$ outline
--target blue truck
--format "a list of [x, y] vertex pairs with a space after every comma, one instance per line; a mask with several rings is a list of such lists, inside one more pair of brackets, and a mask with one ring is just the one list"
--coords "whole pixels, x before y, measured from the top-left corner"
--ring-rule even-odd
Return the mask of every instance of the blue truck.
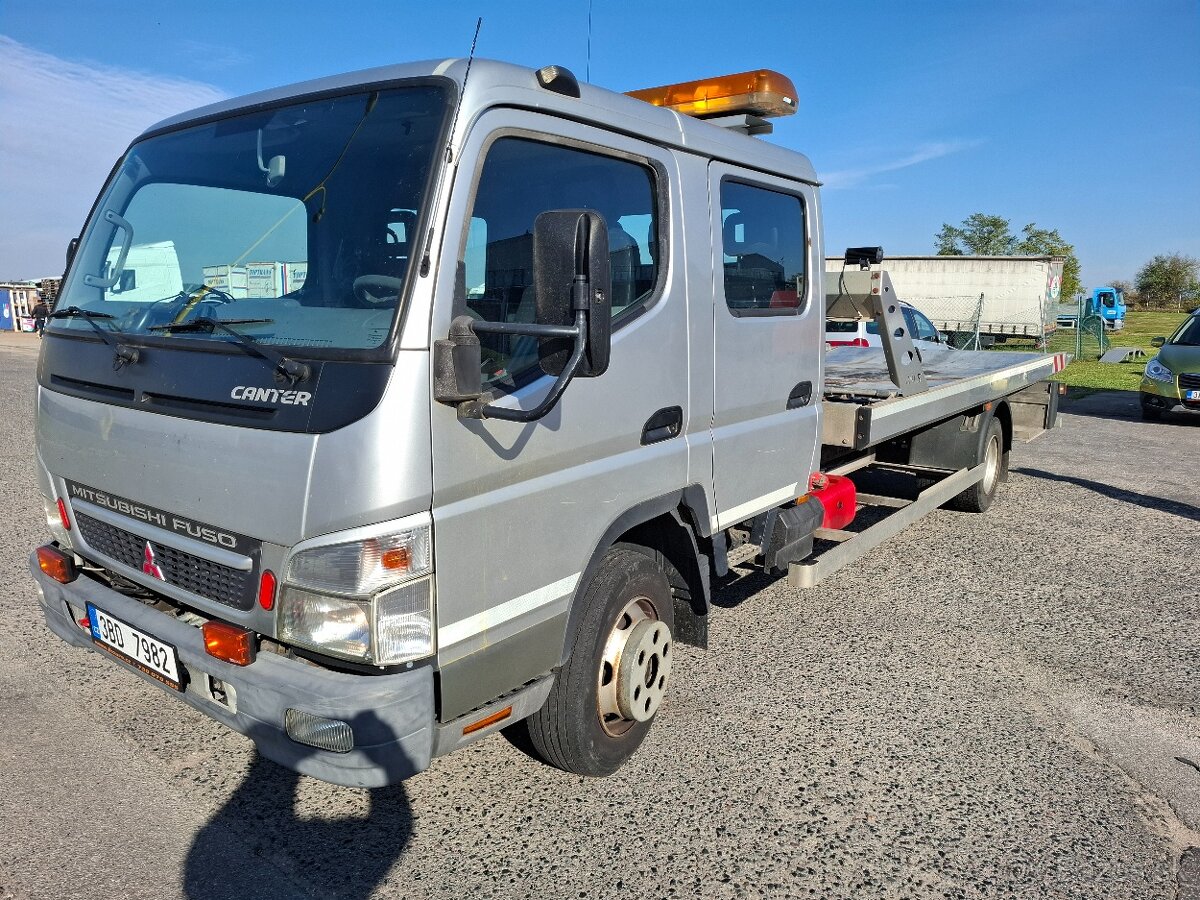
[[1079, 304], [1060, 304], [1056, 322], [1059, 327], [1072, 329], [1077, 328], [1080, 316], [1084, 319], [1097, 318], [1101, 320], [1105, 329], [1113, 331], [1121, 330], [1127, 310], [1123, 294], [1119, 289], [1111, 286], [1102, 286], [1093, 289], [1089, 295], [1084, 295]]

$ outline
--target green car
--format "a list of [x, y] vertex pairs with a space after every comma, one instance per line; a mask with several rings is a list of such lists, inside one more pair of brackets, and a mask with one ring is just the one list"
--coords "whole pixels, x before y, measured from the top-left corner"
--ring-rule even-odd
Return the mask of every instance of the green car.
[[1158, 355], [1147, 363], [1140, 389], [1142, 417], [1150, 420], [1159, 419], [1163, 413], [1181, 404], [1186, 408], [1200, 410], [1200, 309], [1197, 309], [1184, 321], [1169, 339], [1153, 338], [1152, 345], [1160, 348]]

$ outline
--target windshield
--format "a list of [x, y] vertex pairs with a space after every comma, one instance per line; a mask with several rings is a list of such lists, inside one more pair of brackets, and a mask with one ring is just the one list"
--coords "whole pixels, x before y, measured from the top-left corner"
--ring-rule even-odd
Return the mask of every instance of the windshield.
[[[170, 328], [206, 317], [228, 322], [257, 343], [323, 350], [367, 350], [381, 346], [388, 337], [413, 255], [421, 248], [415, 231], [446, 106], [444, 91], [434, 86], [415, 86], [313, 100], [230, 117], [145, 139], [131, 149], [99, 201], [55, 310], [73, 307], [114, 316], [101, 327], [173, 340], [228, 342], [234, 338], [221, 328]], [[54, 319], [53, 329], [91, 330], [88, 322], [79, 316]]]
[[1176, 345], [1191, 346], [1200, 346], [1200, 315], [1191, 315], [1180, 327], [1167, 343]]

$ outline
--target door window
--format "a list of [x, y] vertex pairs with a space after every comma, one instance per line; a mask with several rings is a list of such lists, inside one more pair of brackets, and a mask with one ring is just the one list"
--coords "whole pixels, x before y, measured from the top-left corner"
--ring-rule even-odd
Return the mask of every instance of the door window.
[[805, 307], [806, 241], [803, 202], [798, 196], [725, 179], [721, 186], [722, 224], [722, 244], [726, 305], [734, 316], [796, 315]]
[[[660, 272], [659, 218], [654, 171], [644, 164], [558, 144], [549, 144], [524, 138], [502, 137], [491, 145], [482, 168], [459, 265], [458, 303], [465, 303], [466, 313], [482, 320], [533, 323], [536, 306], [533, 275], [533, 231], [536, 218], [541, 212], [557, 209], [589, 209], [600, 213], [607, 222], [612, 282], [611, 313], [617, 319], [648, 303], [654, 292]], [[538, 343], [532, 336], [481, 335], [484, 385], [511, 390], [539, 376]]]

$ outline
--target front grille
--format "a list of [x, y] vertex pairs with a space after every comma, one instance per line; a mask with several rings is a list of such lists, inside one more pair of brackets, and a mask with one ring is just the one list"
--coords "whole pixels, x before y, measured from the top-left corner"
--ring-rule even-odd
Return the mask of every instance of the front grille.
[[1200, 373], [1187, 373], [1178, 375], [1180, 391], [1192, 390], [1200, 390]]
[[[162, 571], [166, 582], [174, 586], [207, 599], [241, 610], [249, 609], [254, 601], [254, 588], [253, 572], [233, 569], [152, 541], [154, 551], [154, 562]], [[141, 571], [145, 558], [146, 539], [77, 511], [75, 520], [81, 534], [88, 545], [97, 552], [137, 571]]]

